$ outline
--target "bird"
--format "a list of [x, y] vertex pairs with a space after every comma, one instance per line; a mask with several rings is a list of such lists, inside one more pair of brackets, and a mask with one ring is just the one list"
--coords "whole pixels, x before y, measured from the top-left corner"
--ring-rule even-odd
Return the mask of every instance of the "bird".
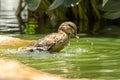
[[79, 38], [79, 37], [77, 33], [77, 26], [75, 25], [76, 24], [70, 21], [66, 21], [68, 22], [63, 22], [59, 27], [57, 32], [55, 33], [48, 34], [48, 35], [38, 40], [31, 46], [27, 47], [23, 47], [22, 50], [27, 51], [33, 52], [34, 50], [43, 51], [54, 52], [58, 52], [65, 48], [65, 46], [67, 46], [70, 40], [70, 34], [71, 34], [77, 38], [78, 40]]

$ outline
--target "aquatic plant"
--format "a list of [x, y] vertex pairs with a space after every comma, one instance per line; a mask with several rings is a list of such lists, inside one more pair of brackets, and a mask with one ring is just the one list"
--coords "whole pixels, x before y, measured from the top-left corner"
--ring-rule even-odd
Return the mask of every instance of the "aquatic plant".
[[[119, 13], [120, 15], [119, 8], [120, 10], [119, 4], [120, 4], [119, 0], [113, 1], [115, 0], [104, 0], [100, 1], [96, 0], [87, 0], [89, 1], [83, 0], [25, 0], [25, 4], [26, 3], [29, 10], [28, 9], [28, 27], [26, 28], [27, 30], [26, 32], [30, 34], [33, 32], [32, 34], [37, 33], [43, 33], [50, 32], [52, 28], [52, 30], [58, 29], [57, 28], [56, 26], [61, 22], [68, 20], [75, 22], [78, 26], [79, 28], [79, 32], [94, 32], [98, 31], [101, 27], [100, 26], [100, 21], [104, 19], [104, 18], [111, 19], [116, 19], [120, 17]], [[30, 22], [30, 18], [34, 18], [35, 20], [33, 24], [36, 26], [34, 27], [30, 25], [32, 24], [29, 23]], [[32, 29], [30, 28], [32, 27]], [[51, 26], [53, 27], [50, 27]]]

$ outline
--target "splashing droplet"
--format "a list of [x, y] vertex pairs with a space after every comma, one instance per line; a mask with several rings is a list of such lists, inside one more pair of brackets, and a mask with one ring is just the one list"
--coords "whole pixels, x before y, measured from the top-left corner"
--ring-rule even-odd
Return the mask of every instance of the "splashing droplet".
[[89, 40], [86, 40], [86, 42], [89, 42]]
[[91, 44], [92, 45], [94, 45], [93, 41]]

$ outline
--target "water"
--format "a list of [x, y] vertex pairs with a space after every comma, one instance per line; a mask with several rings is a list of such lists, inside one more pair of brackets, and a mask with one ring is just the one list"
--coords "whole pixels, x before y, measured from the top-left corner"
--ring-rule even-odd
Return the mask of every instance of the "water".
[[[50, 54], [49, 52], [38, 52], [30, 53], [12, 54], [7, 54], [9, 53], [8, 48], [6, 49], [0, 49], [0, 54], [1, 52], [1, 50], [5, 51], [3, 55], [3, 52], [0, 57], [6, 57], [18, 60], [26, 65], [36, 68], [38, 70], [39, 70], [55, 74], [66, 77], [71, 79], [82, 78], [96, 79], [111, 80], [115, 80], [120, 79], [120, 58], [120, 39], [119, 37], [115, 38], [107, 37], [81, 37], [81, 38], [77, 40], [73, 38], [71, 40], [69, 45], [59, 53]], [[38, 36], [33, 35], [26, 38], [35, 38], [36, 39], [40, 37]], [[9, 50], [16, 49], [11, 47]], [[24, 39], [25, 37], [25, 36], [22, 35]]]
[[[20, 28], [18, 26], [18, 21], [15, 14], [16, 12], [19, 1], [20, 0], [8, 0], [10, 1], [6, 0], [0, 0], [0, 34], [7, 33], [9, 33], [14, 34], [12, 33], [17, 34], [21, 33], [20, 32]], [[27, 15], [26, 11], [23, 11], [22, 14], [23, 19], [25, 19]]]
[[11, 11], [3, 11], [1, 12], [0, 13], [0, 33], [11, 32], [19, 32], [18, 22], [15, 15], [15, 12]]
[[[95, 79], [114, 80], [120, 79], [120, 55], [120, 37], [82, 37], [78, 40], [74, 39], [71, 39], [70, 44], [64, 49], [61, 52], [57, 53], [51, 54], [48, 52], [40, 52], [28, 53], [14, 54], [14, 52], [17, 47], [15, 48], [11, 47], [9, 48], [5, 48], [2, 46], [0, 46], [0, 57], [6, 57], [12, 59], [16, 59], [26, 65], [30, 66], [39, 70], [55, 74], [66, 77], [71, 79], [82, 78]], [[17, 7], [16, 0], [9, 0], [11, 1], [5, 0], [0, 0], [4, 3], [1, 4], [0, 11], [0, 33], [9, 32], [19, 32], [18, 23], [15, 15], [16, 5]], [[33, 39], [37, 39], [41, 36], [31, 35], [23, 35], [18, 37], [22, 38]], [[109, 34], [112, 32], [114, 31], [110, 31]], [[5, 5], [9, 5], [10, 6], [5, 6]]]

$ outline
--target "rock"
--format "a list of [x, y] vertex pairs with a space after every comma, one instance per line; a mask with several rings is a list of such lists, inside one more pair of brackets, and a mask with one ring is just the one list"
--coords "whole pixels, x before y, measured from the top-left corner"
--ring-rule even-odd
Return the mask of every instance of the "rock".
[[94, 79], [89, 79], [85, 78], [79, 79], [69, 79], [63, 78], [57, 75], [48, 73], [47, 72], [43, 72], [39, 70], [39, 71], [33, 68], [27, 66], [15, 60], [12, 60], [4, 58], [0, 58], [0, 80], [96, 80]]
[[0, 48], [5, 47], [9, 47], [7, 48], [12, 47], [20, 47], [22, 44], [22, 46], [25, 45], [29, 45], [33, 43], [35, 41], [33, 40], [25, 40], [17, 38], [7, 36], [3, 35], [0, 35]]
[[15, 60], [11, 60], [3, 58], [1, 58], [0, 61], [0, 80], [66, 80], [68, 79], [64, 79], [56, 75], [47, 73], [45, 72], [39, 71], [33, 68], [26, 66]]

